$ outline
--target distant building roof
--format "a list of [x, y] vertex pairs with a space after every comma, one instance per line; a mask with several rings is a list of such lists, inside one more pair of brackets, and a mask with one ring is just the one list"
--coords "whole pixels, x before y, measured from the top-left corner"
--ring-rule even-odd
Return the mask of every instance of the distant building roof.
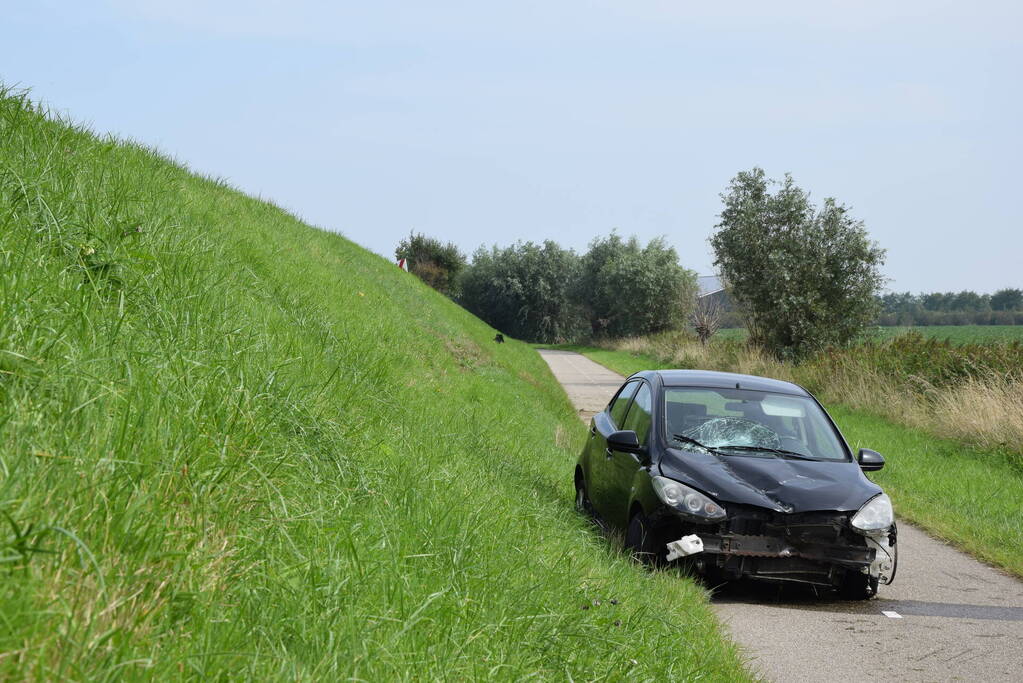
[[724, 286], [719, 276], [713, 275], [701, 276], [697, 277], [698, 293], [699, 298], [724, 290]]

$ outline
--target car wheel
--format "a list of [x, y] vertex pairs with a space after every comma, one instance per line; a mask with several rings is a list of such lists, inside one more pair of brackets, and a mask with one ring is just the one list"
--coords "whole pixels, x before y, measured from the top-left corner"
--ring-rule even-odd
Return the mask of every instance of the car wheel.
[[638, 511], [632, 517], [627, 528], [624, 543], [625, 549], [630, 552], [635, 559], [648, 566], [659, 566], [665, 564], [667, 551], [658, 533], [653, 529], [642, 511]]
[[591, 504], [583, 477], [578, 475], [575, 481], [575, 488], [576, 492], [575, 501], [575, 506], [577, 511], [584, 514], [589, 517], [593, 517], [593, 509]]
[[729, 578], [723, 570], [717, 566], [712, 558], [703, 560], [700, 565], [700, 573], [704, 585], [708, 590], [717, 591], [729, 582]]
[[858, 572], [848, 571], [840, 587], [840, 593], [842, 597], [848, 600], [866, 600], [872, 598], [877, 594], [878, 586], [878, 579], [869, 575]]

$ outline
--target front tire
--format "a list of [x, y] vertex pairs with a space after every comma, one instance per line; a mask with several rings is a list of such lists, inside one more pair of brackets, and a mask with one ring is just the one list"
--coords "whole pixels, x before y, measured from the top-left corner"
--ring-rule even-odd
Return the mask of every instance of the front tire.
[[575, 501], [575, 507], [577, 511], [590, 518], [594, 517], [593, 507], [590, 501], [583, 476], [579, 473], [575, 479], [575, 488], [576, 492]]
[[625, 549], [631, 553], [634, 559], [647, 566], [660, 566], [666, 563], [667, 550], [658, 533], [653, 529], [645, 515], [642, 511], [637, 511], [632, 517], [627, 528], [624, 543]]
[[877, 577], [872, 577], [868, 574], [852, 571], [848, 571], [839, 589], [841, 595], [844, 599], [851, 600], [867, 600], [872, 598], [877, 595], [879, 581]]

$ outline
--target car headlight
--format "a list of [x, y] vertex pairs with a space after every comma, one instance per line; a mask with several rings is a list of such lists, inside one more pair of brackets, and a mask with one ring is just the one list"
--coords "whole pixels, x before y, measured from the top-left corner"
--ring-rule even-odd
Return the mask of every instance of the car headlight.
[[722, 520], [726, 518], [726, 512], [724, 508], [707, 496], [679, 482], [664, 477], [654, 476], [652, 482], [654, 490], [660, 499], [669, 506], [688, 515], [709, 521]]
[[887, 530], [894, 523], [894, 515], [892, 505], [889, 497], [882, 493], [873, 498], [865, 504], [861, 508], [851, 520], [851, 525], [860, 532], [869, 533]]

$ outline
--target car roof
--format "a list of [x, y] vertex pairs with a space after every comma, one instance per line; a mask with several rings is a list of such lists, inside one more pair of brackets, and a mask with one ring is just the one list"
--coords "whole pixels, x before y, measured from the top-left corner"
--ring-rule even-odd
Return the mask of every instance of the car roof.
[[687, 387], [736, 388], [802, 396], [810, 396], [807, 391], [794, 383], [763, 377], [736, 373], [700, 370], [676, 370], [643, 371], [635, 375], [640, 376], [657, 375], [660, 379], [662, 384], [667, 387]]

